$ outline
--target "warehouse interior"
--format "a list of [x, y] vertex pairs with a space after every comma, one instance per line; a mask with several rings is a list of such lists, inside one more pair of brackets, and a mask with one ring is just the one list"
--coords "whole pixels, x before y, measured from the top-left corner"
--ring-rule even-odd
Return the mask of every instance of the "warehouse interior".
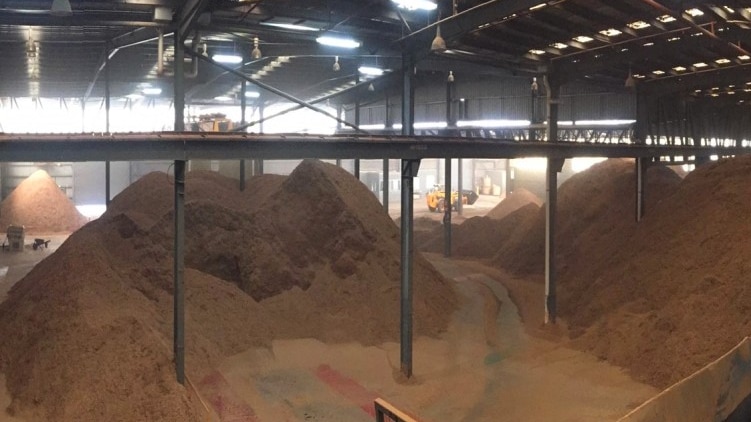
[[0, 226], [5, 232], [0, 273], [0, 421], [467, 421], [741, 421], [751, 419], [751, 301], [748, 216], [751, 211], [751, 127], [747, 118], [751, 97], [751, 1], [649, 0], [119, 0], [0, 0]]

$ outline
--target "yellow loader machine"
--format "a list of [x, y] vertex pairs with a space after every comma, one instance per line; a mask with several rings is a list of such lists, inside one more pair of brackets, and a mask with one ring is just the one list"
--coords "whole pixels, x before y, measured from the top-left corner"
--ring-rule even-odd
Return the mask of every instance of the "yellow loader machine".
[[[436, 212], [443, 213], [447, 204], [444, 185], [436, 185], [426, 194], [426, 199], [428, 207], [431, 212]], [[466, 204], [471, 205], [475, 203], [479, 196], [472, 190], [463, 190], [461, 196], [462, 204]], [[451, 194], [450, 204], [453, 211], [457, 210], [459, 198], [459, 192], [454, 190]]]

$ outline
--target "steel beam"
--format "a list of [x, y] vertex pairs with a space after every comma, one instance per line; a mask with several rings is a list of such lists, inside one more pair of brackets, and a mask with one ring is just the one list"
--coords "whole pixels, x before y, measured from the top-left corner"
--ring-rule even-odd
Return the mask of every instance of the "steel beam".
[[401, 160], [402, 169], [401, 212], [401, 273], [400, 302], [401, 308], [400, 353], [401, 371], [404, 376], [408, 378], [412, 376], [413, 311], [413, 290], [412, 286], [413, 274], [413, 208], [414, 178], [418, 175], [420, 160]]
[[209, 2], [208, 0], [185, 0], [177, 15], [178, 30], [181, 36], [177, 39], [180, 45], [186, 40], [188, 35], [191, 31], [197, 19], [207, 6]]
[[341, 119], [330, 113], [305, 101], [258, 80], [252, 78], [240, 71], [223, 64], [217, 62], [210, 58], [196, 52], [185, 46], [181, 46], [180, 49], [185, 51], [188, 55], [211, 64], [239, 78], [255, 85], [267, 91], [271, 92], [297, 104], [304, 107], [326, 116], [334, 120], [359, 132], [364, 132], [351, 123]]
[[546, 202], [545, 207], [546, 211], [545, 216], [546, 223], [545, 240], [545, 293], [546, 297], [545, 304], [545, 324], [556, 324], [557, 309], [556, 291], [555, 244], [556, 210], [557, 204], [557, 174], [561, 171], [564, 160], [560, 159], [552, 159], [548, 159], [546, 174]]

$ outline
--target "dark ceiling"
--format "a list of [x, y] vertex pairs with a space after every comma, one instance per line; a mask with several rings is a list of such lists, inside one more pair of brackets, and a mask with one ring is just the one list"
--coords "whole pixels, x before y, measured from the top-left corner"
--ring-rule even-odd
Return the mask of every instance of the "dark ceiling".
[[[417, 57], [420, 71], [453, 71], [457, 73], [507, 73], [539, 76], [551, 73], [566, 81], [581, 79], [622, 88], [630, 72], [640, 89], [660, 93], [683, 93], [714, 98], [749, 99], [751, 54], [751, 0], [726, 0], [722, 2], [662, 0], [471, 0], [438, 0], [437, 12], [400, 10], [391, 0], [184, 0], [145, 0], [85, 1], [71, 0], [73, 12], [71, 16], [52, 16], [49, 11], [52, 0], [0, 0], [0, 97], [103, 97], [105, 79], [108, 75], [113, 96], [124, 96], [141, 90], [145, 83], [163, 88], [163, 96], [171, 96], [175, 29], [181, 24], [190, 30], [188, 46], [198, 34], [198, 51], [206, 44], [209, 56], [222, 51], [244, 55], [242, 73], [303, 99], [319, 97], [353, 86], [358, 64], [372, 64], [398, 71], [403, 52]], [[197, 75], [186, 80], [187, 98], [193, 102], [211, 102], [219, 95], [237, 93], [240, 79], [201, 61]], [[314, 38], [324, 33], [347, 34], [363, 42], [355, 51], [318, 46]], [[156, 38], [159, 32], [165, 33], [164, 73], [157, 73], [158, 50]], [[429, 51], [438, 25], [448, 45], [447, 51]], [[255, 37], [264, 56], [257, 61], [249, 58]], [[276, 24], [303, 25], [311, 30], [282, 28]], [[340, 56], [341, 70], [333, 71], [334, 56]], [[109, 52], [110, 66], [102, 66]]]

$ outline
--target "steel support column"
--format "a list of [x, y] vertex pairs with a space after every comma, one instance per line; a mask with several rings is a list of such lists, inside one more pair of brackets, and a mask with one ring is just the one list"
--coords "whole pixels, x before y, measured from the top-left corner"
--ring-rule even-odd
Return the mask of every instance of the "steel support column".
[[[451, 256], [452, 234], [452, 212], [450, 203], [452, 187], [452, 160], [449, 156], [445, 158], [444, 183], [445, 203], [443, 220], [444, 228], [444, 254], [447, 258]], [[456, 127], [456, 119], [453, 107], [454, 87], [454, 83], [453, 78], [447, 78], [446, 93], [446, 119], [447, 127]]]
[[[175, 182], [174, 199], [174, 266], [173, 270], [174, 284], [174, 308], [173, 312], [174, 318], [174, 333], [173, 337], [174, 343], [175, 366], [177, 381], [183, 385], [185, 380], [184, 356], [185, 352], [184, 313], [184, 188], [186, 161], [182, 160], [175, 160], [174, 165]], [[174, 83], [174, 97], [175, 117], [174, 126], [175, 132], [184, 132], [184, 57], [182, 45], [182, 34], [178, 30], [175, 34]]]
[[450, 193], [452, 189], [452, 159], [447, 157], [445, 160], [444, 178], [445, 182], [444, 190], [446, 198], [445, 202], [443, 222], [444, 226], [444, 253], [445, 257], [451, 257], [452, 233], [452, 219], [451, 206], [447, 202], [450, 197]]
[[456, 206], [457, 206], [457, 215], [462, 216], [463, 214], [463, 197], [462, 193], [463, 189], [463, 159], [458, 157], [457, 173], [457, 184], [458, 198]]
[[[354, 108], [354, 122], [355, 126], [360, 127], [360, 98], [359, 93], [356, 96]], [[360, 180], [360, 158], [356, 158], [354, 161], [354, 177]], [[358, 85], [360, 83], [359, 72], [355, 72], [355, 85]]]
[[[401, 189], [401, 296], [401, 334], [400, 343], [401, 373], [409, 379], [412, 375], [412, 342], [413, 338], [412, 323], [412, 310], [413, 300], [412, 296], [413, 226], [413, 208], [414, 178], [418, 173], [420, 160], [402, 160], [401, 167], [402, 184]], [[409, 136], [414, 135], [414, 58], [405, 54], [402, 57], [403, 72], [402, 89], [402, 134]], [[383, 203], [388, 207], [388, 200]], [[386, 165], [384, 170], [388, 170]]]
[[[258, 110], [260, 122], [259, 125], [259, 133], [262, 134], [264, 133], [264, 128], [265, 100], [265, 96], [262, 91], [258, 99]], [[264, 162], [263, 159], [256, 159], [254, 167], [254, 175], [262, 175], [264, 172], [263, 166]]]
[[648, 159], [639, 157], [635, 161], [636, 190], [636, 221], [639, 222], [642, 220], [645, 210], [645, 180], [647, 160]]
[[[246, 95], [247, 91], [247, 81], [242, 81], [241, 86], [241, 125], [245, 125], [246, 123], [247, 99]], [[246, 164], [245, 159], [241, 159], [239, 163], [239, 185], [240, 191], [244, 191], [246, 182], [246, 170], [245, 166]]]
[[[111, 96], [111, 89], [110, 70], [109, 61], [110, 57], [109, 52], [109, 44], [105, 44], [105, 112], [106, 116], [105, 123], [105, 131], [108, 135], [111, 131], [110, 124]], [[108, 209], [111, 199], [111, 169], [110, 162], [108, 159], [105, 163], [105, 204]]]
[[414, 178], [418, 175], [420, 160], [401, 160], [402, 174], [401, 207], [401, 286], [400, 290], [401, 310], [400, 353], [401, 373], [409, 379], [412, 375], [413, 309], [412, 285], [413, 271], [413, 206]]
[[547, 162], [546, 181], [546, 220], [545, 243], [545, 293], [546, 297], [545, 308], [545, 324], [555, 324], [557, 312], [556, 291], [555, 244], [556, 209], [557, 205], [557, 177], [562, 168], [564, 161], [563, 159], [558, 159], [548, 158]]

